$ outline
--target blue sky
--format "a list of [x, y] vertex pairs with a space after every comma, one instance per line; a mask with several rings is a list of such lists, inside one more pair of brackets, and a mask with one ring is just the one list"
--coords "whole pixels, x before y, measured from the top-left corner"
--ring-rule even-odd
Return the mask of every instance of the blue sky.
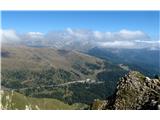
[[118, 31], [122, 29], [133, 30], [140, 30], [146, 33], [154, 39], [158, 39], [159, 29], [159, 12], [153, 11], [2, 11], [2, 29], [13, 29], [20, 33], [29, 32], [43, 32], [45, 33], [49, 31], [58, 30], [63, 30], [67, 28], [78, 29], [88, 29], [102, 31], [108, 31], [113, 32]]

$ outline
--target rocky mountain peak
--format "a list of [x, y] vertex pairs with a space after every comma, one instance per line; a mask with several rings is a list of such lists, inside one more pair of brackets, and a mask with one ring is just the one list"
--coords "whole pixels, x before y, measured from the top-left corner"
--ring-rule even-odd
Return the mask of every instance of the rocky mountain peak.
[[[143, 75], [140, 73], [136, 71], [130, 71], [128, 74], [121, 78], [117, 86], [117, 88], [116, 93], [111, 97], [113, 98], [108, 99], [107, 102], [108, 104], [102, 109], [119, 109], [121, 110], [126, 109], [124, 110], [130, 109], [134, 109], [132, 110], [139, 109], [160, 109], [160, 79], [152, 79]], [[97, 109], [99, 109], [98, 106], [97, 107]], [[93, 105], [94, 107], [94, 102]], [[97, 104], [97, 100], [96, 103]], [[100, 105], [101, 107], [101, 104]]]

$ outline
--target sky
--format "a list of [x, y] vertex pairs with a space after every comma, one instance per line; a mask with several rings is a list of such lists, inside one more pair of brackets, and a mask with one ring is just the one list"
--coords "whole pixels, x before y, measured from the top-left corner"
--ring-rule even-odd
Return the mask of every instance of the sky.
[[159, 12], [155, 11], [2, 11], [1, 17], [2, 21], [2, 29], [12, 29], [19, 33], [34, 32], [41, 32], [46, 33], [50, 31], [59, 30], [63, 30], [68, 28], [75, 29], [84, 29], [97, 31], [106, 32], [116, 32], [124, 29], [132, 31], [136, 31], [137, 30], [142, 31], [148, 35], [154, 40], [158, 40], [159, 28]]

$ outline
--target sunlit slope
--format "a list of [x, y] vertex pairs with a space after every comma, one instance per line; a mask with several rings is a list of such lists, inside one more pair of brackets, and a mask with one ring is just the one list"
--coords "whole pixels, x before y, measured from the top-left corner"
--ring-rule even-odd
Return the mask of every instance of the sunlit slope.
[[14, 46], [4, 45], [2, 48], [1, 54], [2, 56], [2, 71], [9, 70], [9, 71], [14, 70], [21, 70], [38, 71], [44, 69], [46, 70], [51, 68], [58, 69], [62, 69], [66, 71], [71, 72], [76, 75], [77, 75], [77, 78], [82, 79], [86, 79], [86, 77], [96, 78], [95, 77], [95, 75], [100, 71], [96, 69], [102, 69], [103, 67], [104, 62], [102, 60], [88, 55], [75, 51], [58, 50], [50, 48], [37, 48], [22, 46]]
[[43, 98], [35, 98], [27, 97], [19, 93], [11, 91], [3, 91], [1, 92], [2, 98], [2, 109], [18, 109], [22, 110], [27, 109], [40, 110], [38, 109], [43, 110], [61, 110], [61, 109], [65, 110], [74, 109], [72, 110], [77, 109], [83, 109], [87, 107], [85, 104], [76, 104], [70, 105], [66, 104], [63, 102], [55, 99]]
[[55, 68], [71, 69], [72, 65], [79, 61], [92, 63], [93, 64], [100, 63], [98, 64], [102, 63], [102, 60], [85, 54], [79, 52], [73, 51], [59, 50], [51, 48], [40, 48], [21, 46], [10, 46], [4, 45], [6, 46], [2, 46], [2, 65], [3, 69], [8, 69], [9, 66], [12, 69], [20, 69], [24, 68], [31, 69], [39, 69], [43, 67], [51, 66]]

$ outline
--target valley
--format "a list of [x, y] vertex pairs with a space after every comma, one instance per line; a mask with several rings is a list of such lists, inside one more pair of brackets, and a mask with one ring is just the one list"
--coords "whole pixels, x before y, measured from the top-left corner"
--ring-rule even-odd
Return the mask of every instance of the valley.
[[[3, 87], [9, 89], [9, 91], [14, 90], [14, 91], [29, 97], [40, 98], [45, 98], [56, 99], [64, 102], [64, 103], [72, 105], [73, 104], [80, 103], [89, 105], [96, 99], [105, 99], [114, 93], [118, 79], [126, 73], [128, 72], [122, 69], [122, 68], [104, 60], [76, 51], [72, 50], [73, 51], [62, 50], [50, 48], [39, 48], [24, 46], [19, 45], [15, 46], [4, 45], [1, 52], [2, 56], [2, 83], [1, 81]], [[107, 78], [103, 76], [109, 76]], [[114, 75], [118, 72], [119, 74]]]

